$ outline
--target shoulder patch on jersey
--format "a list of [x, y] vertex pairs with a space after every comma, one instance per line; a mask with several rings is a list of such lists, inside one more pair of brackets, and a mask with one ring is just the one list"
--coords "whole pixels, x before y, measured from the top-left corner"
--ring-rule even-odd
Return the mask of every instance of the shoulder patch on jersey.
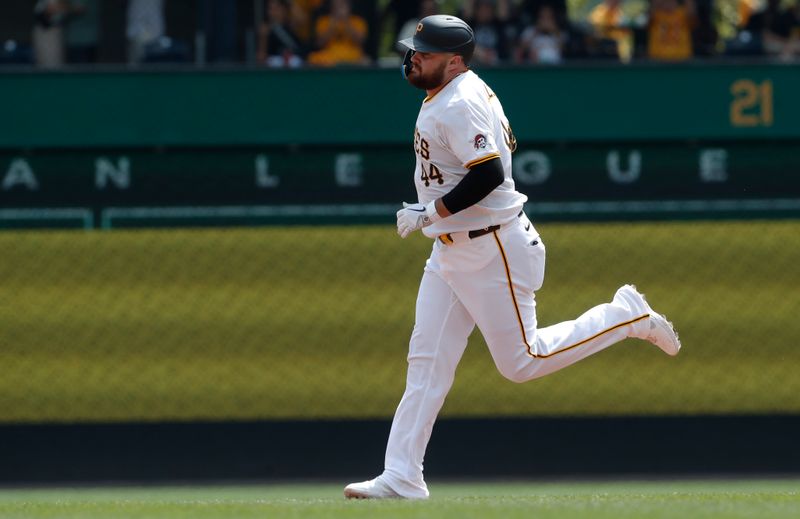
[[474, 138], [474, 147], [476, 150], [485, 148], [487, 144], [486, 137], [482, 134], [477, 134]]

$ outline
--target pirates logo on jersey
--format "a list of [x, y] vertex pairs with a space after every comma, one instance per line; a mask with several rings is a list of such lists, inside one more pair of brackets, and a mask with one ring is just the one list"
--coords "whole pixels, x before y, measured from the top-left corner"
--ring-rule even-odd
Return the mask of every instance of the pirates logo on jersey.
[[476, 150], [485, 148], [487, 144], [486, 137], [482, 134], [477, 134], [474, 138], [474, 147]]

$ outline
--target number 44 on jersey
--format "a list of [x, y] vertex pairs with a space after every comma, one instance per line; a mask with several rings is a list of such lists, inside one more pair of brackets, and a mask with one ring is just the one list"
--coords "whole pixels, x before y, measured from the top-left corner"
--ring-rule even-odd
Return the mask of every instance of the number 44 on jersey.
[[[442, 174], [435, 164], [429, 162], [426, 169], [426, 162], [420, 162], [421, 175], [420, 179], [423, 181], [425, 186], [429, 187], [431, 182], [436, 181], [440, 186], [444, 182]], [[427, 161], [430, 157], [429, 144], [423, 137], [422, 139], [419, 131], [415, 127], [414, 144], [414, 150], [421, 158]]]

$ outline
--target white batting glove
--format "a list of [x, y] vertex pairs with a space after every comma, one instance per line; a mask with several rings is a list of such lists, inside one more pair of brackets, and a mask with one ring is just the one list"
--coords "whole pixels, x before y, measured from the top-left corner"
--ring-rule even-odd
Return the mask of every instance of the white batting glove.
[[397, 212], [397, 231], [401, 238], [406, 238], [411, 232], [428, 226], [442, 218], [438, 213], [436, 209], [434, 200], [426, 205], [418, 204], [420, 203], [410, 204], [403, 202], [403, 208]]

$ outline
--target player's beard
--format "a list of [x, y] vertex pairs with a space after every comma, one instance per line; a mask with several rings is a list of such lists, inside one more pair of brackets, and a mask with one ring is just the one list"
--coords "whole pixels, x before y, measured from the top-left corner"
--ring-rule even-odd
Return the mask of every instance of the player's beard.
[[413, 66], [411, 71], [408, 75], [407, 79], [410, 84], [415, 87], [424, 90], [432, 90], [442, 85], [444, 81], [446, 62], [443, 62], [438, 68], [425, 75], [421, 73], [419, 68], [415, 65]]

